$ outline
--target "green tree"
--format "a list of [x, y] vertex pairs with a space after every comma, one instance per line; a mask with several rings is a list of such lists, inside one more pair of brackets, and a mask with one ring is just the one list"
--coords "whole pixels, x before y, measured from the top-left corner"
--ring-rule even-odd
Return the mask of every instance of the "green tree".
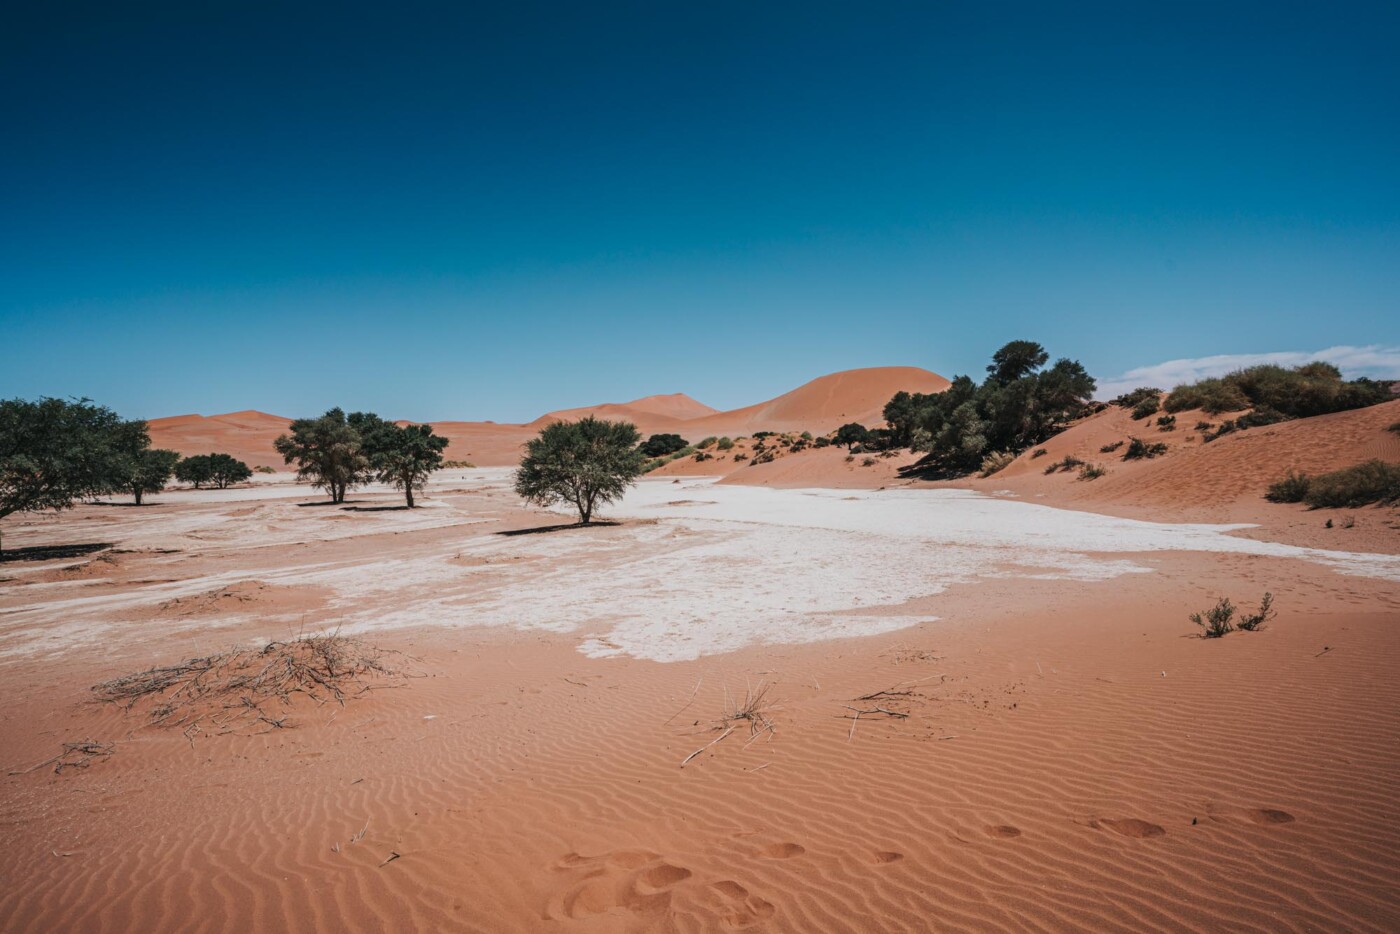
[[855, 422], [842, 425], [837, 431], [834, 437], [834, 443], [845, 445], [850, 451], [857, 444], [863, 443], [870, 438], [870, 431], [864, 426]]
[[1017, 339], [1006, 344], [993, 354], [992, 361], [986, 368], [990, 381], [1000, 385], [1006, 385], [1020, 379], [1041, 368], [1049, 360], [1048, 355], [1043, 346], [1036, 342]]
[[182, 459], [177, 463], [174, 472], [175, 478], [181, 482], [192, 484], [197, 489], [201, 488], [204, 484], [212, 482], [212, 474], [211, 455], [193, 455]]
[[360, 433], [350, 422], [341, 408], [330, 409], [322, 417], [298, 419], [290, 424], [290, 433], [277, 438], [273, 445], [288, 465], [296, 464], [298, 481], [309, 481], [313, 487], [326, 490], [333, 503], [343, 503], [347, 491], [367, 481], [370, 476], [368, 457], [363, 452]]
[[688, 442], [680, 435], [672, 433], [666, 434], [652, 434], [640, 447], [641, 453], [648, 458], [662, 457], [683, 449], [688, 446]]
[[241, 461], [226, 453], [213, 453], [208, 456], [208, 479], [219, 489], [225, 489], [232, 484], [246, 481], [252, 477], [252, 471], [245, 462]]
[[546, 427], [527, 444], [526, 455], [515, 475], [515, 490], [524, 500], [543, 506], [559, 502], [571, 503], [578, 511], [581, 524], [590, 524], [596, 505], [619, 499], [641, 474], [645, 456], [637, 448], [639, 433], [631, 423], [600, 420], [589, 416], [575, 422], [557, 422]]
[[[356, 413], [351, 416], [352, 422], [360, 415], [364, 449], [376, 479], [404, 492], [408, 508], [415, 508], [414, 492], [423, 489], [432, 473], [443, 466], [442, 452], [448, 445], [449, 439], [435, 434], [429, 425], [400, 426], [365, 413]], [[368, 423], [369, 418], [375, 419], [377, 424]]]
[[130, 455], [128, 463], [128, 472], [124, 487], [125, 491], [132, 493], [136, 505], [142, 505], [144, 494], [160, 492], [165, 489], [181, 456], [174, 450], [147, 448]]
[[71, 401], [49, 398], [31, 402], [23, 399], [0, 400], [0, 520], [15, 512], [70, 508], [78, 500], [110, 491], [118, 486], [124, 471], [123, 442], [129, 434], [126, 424], [114, 411], [84, 399]]

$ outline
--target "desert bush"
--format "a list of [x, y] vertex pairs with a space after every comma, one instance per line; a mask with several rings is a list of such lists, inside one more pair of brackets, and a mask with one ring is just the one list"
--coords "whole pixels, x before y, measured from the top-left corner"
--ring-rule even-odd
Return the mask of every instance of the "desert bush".
[[1135, 420], [1140, 420], [1148, 417], [1159, 411], [1160, 407], [1159, 397], [1153, 396], [1139, 402], [1132, 408], [1131, 417]]
[[716, 446], [718, 450], [725, 451], [732, 449], [735, 445], [735, 443], [730, 437], [721, 437], [716, 442]]
[[1126, 442], [1120, 439], [1120, 440], [1104, 445], [1100, 448], [1100, 453], [1113, 453], [1122, 447]]
[[742, 452], [734, 454], [734, 460], [737, 462], [745, 461], [749, 459], [749, 455]]
[[832, 441], [829, 437], [822, 436], [815, 439], [813, 443], [814, 448], [821, 449], [832, 445]]
[[1210, 378], [1175, 387], [1164, 405], [1169, 413], [1198, 408], [1211, 414], [1248, 409], [1272, 410], [1283, 419], [1300, 418], [1374, 405], [1392, 398], [1387, 384], [1368, 379], [1343, 380], [1340, 371], [1332, 364], [1317, 361], [1289, 369], [1271, 363], [1238, 370], [1218, 378]]
[[1016, 455], [1010, 452], [992, 452], [984, 457], [980, 470], [980, 475], [985, 478], [998, 472], [1010, 464], [1016, 459]]
[[1168, 447], [1164, 442], [1147, 442], [1135, 437], [1131, 437], [1126, 451], [1123, 456], [1123, 460], [1149, 459], [1167, 453]]
[[1093, 480], [1103, 476], [1108, 472], [1106, 468], [1101, 465], [1094, 465], [1086, 464], [1081, 467], [1078, 477], [1081, 480]]
[[1203, 613], [1194, 613], [1188, 618], [1203, 629], [1202, 638], [1219, 638], [1235, 630], [1233, 619], [1236, 609], [1228, 597], [1221, 597], [1215, 607]]
[[705, 451], [697, 451], [692, 458], [696, 462], [702, 462], [713, 459], [715, 456]]
[[1307, 495], [1310, 484], [1310, 478], [1305, 474], [1297, 474], [1290, 470], [1286, 477], [1270, 485], [1264, 495], [1267, 500], [1278, 503], [1295, 503], [1302, 502]]
[[1048, 450], [1042, 447], [1034, 450], [1031, 455], [1031, 459], [1036, 459], [1043, 456], [1047, 456]]
[[472, 462], [464, 460], [447, 460], [442, 463], [442, 468], [447, 469], [475, 469], [476, 465]]
[[714, 436], [710, 436], [703, 439], [694, 446], [699, 449], [704, 450], [714, 445], [718, 442], [718, 438]]
[[810, 442], [814, 440], [812, 433], [809, 431], [803, 431], [799, 436], [802, 440]]
[[1310, 508], [1356, 508], [1370, 504], [1393, 505], [1400, 503], [1400, 465], [1373, 459], [1351, 467], [1310, 477], [1303, 500]]
[[862, 459], [862, 466], [868, 467], [876, 464], [877, 462], [876, 458], [868, 456]]
[[853, 462], [855, 458], [853, 454], [849, 454], [843, 459], [848, 463]]
[[1176, 417], [1172, 414], [1158, 417], [1156, 423], [1160, 431], [1174, 431], [1176, 427]]
[[1208, 432], [1214, 427], [1214, 423], [1202, 419], [1195, 424], [1194, 429], [1201, 432]]
[[1085, 466], [1085, 462], [1073, 456], [1067, 456], [1059, 461], [1049, 464], [1044, 470], [1044, 474], [1048, 475], [1057, 472], [1067, 472], [1076, 468]]
[[1263, 596], [1258, 612], [1254, 614], [1243, 614], [1235, 627], [1244, 631], [1255, 631], [1261, 629], [1263, 625], [1276, 615], [1272, 608], [1273, 600], [1273, 593], [1266, 592]]
[[1143, 402], [1149, 400], [1157, 400], [1163, 392], [1155, 387], [1140, 387], [1129, 392], [1112, 399], [1109, 404], [1123, 408], [1134, 408]]
[[756, 441], [761, 441], [766, 438], [774, 435], [774, 432], [770, 431], [755, 431], [752, 436]]
[[679, 435], [672, 433], [652, 434], [648, 439], [639, 446], [640, 453], [649, 458], [662, 457], [680, 451], [688, 446], [688, 442]]

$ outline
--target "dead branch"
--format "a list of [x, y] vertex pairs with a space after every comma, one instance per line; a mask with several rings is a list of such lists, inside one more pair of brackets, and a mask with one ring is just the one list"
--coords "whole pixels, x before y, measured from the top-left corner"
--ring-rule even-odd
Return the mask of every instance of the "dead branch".
[[275, 713], [270, 706], [290, 706], [299, 695], [319, 705], [331, 702], [343, 705], [347, 699], [364, 694], [375, 687], [372, 680], [407, 676], [389, 665], [391, 660], [400, 656], [335, 632], [272, 642], [259, 649], [236, 648], [223, 653], [190, 659], [174, 665], [155, 667], [97, 684], [93, 689], [98, 700], [118, 704], [129, 710], [141, 704], [148, 705], [148, 718], [154, 725], [181, 726], [190, 743], [206, 723], [217, 728], [265, 724], [270, 730], [288, 727], [288, 715]]

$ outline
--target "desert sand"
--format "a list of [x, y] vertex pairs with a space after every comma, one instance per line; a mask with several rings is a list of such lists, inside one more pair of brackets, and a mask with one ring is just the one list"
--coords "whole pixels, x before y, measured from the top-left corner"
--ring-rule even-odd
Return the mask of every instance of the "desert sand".
[[[366, 488], [337, 508], [284, 473], [227, 491], [168, 490], [140, 509], [104, 503], [7, 521], [0, 585], [0, 667], [13, 699], [0, 722], [4, 754], [0, 910], [5, 930], [919, 931], [932, 930], [1394, 930], [1400, 926], [1400, 681], [1400, 524], [1393, 509], [1353, 510], [1353, 527], [1325, 529], [1323, 513], [1263, 502], [1260, 487], [1291, 467], [1315, 470], [1397, 452], [1383, 428], [1400, 416], [1395, 404], [1248, 431], [1203, 445], [1178, 428], [1169, 454], [1085, 483], [1039, 465], [1107, 442], [1145, 429], [1114, 408], [1091, 417], [995, 476], [949, 484], [900, 475], [912, 457], [862, 459], [837, 448], [800, 451], [764, 464], [675, 462], [642, 482], [595, 527], [567, 528], [564, 514], [521, 507], [504, 466], [443, 471], [412, 512], [392, 490]], [[93, 700], [93, 684], [154, 665], [329, 630], [397, 652], [396, 676], [341, 704], [291, 703], [280, 722], [191, 731]], [[757, 430], [827, 430], [869, 414], [884, 386], [855, 370], [737, 413], [709, 413], [671, 396], [650, 417], [682, 421], [687, 439]], [[1204, 641], [1187, 617], [1226, 595], [1250, 609], [1268, 590], [1279, 612], [1262, 630]], [[171, 426], [163, 437], [255, 444], [271, 424], [245, 413]], [[82, 739], [112, 745], [112, 753], [56, 774], [47, 759]], [[506, 456], [527, 427], [475, 425], [469, 443]], [[763, 730], [723, 718], [744, 695], [766, 690]]]

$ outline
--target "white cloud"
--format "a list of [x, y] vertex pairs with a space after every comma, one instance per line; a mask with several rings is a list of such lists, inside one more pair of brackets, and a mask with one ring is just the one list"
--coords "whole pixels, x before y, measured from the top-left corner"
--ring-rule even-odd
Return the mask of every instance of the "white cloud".
[[1334, 363], [1348, 379], [1364, 376], [1380, 379], [1400, 379], [1400, 346], [1367, 345], [1363, 346], [1338, 346], [1312, 352], [1287, 351], [1251, 354], [1227, 354], [1172, 360], [1157, 364], [1132, 369], [1116, 377], [1100, 380], [1096, 397], [1109, 399], [1141, 386], [1155, 386], [1165, 390], [1206, 377], [1218, 376], [1241, 368], [1264, 363], [1293, 366], [1316, 360]]

